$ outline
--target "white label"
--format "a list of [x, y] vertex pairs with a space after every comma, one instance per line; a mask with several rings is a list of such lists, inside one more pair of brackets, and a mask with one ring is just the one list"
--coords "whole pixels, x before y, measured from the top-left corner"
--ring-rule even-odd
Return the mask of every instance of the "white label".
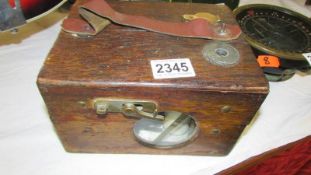
[[179, 59], [175, 59], [155, 60], [151, 60], [151, 66], [154, 79], [163, 79], [172, 78], [191, 77], [195, 77], [195, 73], [190, 60], [189, 58], [180, 58]]
[[304, 53], [303, 55], [306, 59], [308, 62], [310, 66], [311, 64], [311, 52], [309, 53]]

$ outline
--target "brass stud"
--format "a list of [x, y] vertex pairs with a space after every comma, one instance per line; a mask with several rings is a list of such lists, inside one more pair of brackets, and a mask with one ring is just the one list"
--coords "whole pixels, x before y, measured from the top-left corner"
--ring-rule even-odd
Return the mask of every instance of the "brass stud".
[[228, 105], [224, 105], [226, 106], [221, 107], [221, 112], [223, 113], [227, 113], [231, 111], [232, 109], [232, 107]]
[[85, 107], [86, 106], [86, 102], [84, 101], [79, 101], [77, 102], [80, 106]]
[[221, 132], [221, 130], [217, 128], [213, 128], [211, 131], [211, 134], [215, 135], [219, 135]]

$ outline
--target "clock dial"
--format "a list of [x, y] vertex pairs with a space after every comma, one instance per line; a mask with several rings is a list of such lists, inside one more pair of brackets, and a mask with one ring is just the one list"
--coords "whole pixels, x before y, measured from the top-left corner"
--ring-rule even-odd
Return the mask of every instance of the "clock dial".
[[287, 59], [300, 60], [304, 59], [301, 53], [306, 53], [311, 52], [311, 20], [295, 12], [280, 7], [268, 5], [250, 5], [246, 6], [243, 6], [234, 11], [237, 21], [241, 27], [247, 41], [255, 48], [267, 53], [281, 57]]

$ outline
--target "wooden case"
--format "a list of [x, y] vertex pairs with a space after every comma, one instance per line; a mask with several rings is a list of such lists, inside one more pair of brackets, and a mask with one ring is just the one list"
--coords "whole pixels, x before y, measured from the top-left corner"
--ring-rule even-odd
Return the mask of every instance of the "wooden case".
[[[230, 152], [245, 127], [249, 124], [268, 93], [268, 84], [249, 46], [242, 38], [226, 42], [234, 47], [239, 51], [240, 59], [238, 64], [232, 67], [225, 67], [213, 65], [202, 56], [202, 48], [213, 40], [176, 37], [118, 25], [112, 24], [96, 36], [88, 38], [78, 38], [62, 31], [50, 52], [38, 77], [37, 84], [46, 104], [52, 121], [65, 148], [69, 152], [108, 153], [128, 153], [202, 155], [225, 155]], [[132, 128], [137, 119], [125, 117], [119, 113], [110, 113], [104, 117], [98, 116], [94, 109], [88, 107], [88, 101], [98, 97], [105, 98], [138, 99], [155, 101], [158, 105], [158, 111], [177, 111], [189, 114], [195, 117], [199, 124], [199, 133], [196, 139], [185, 145], [178, 148], [168, 149], [158, 149], [144, 146], [137, 142], [132, 132]], [[216, 5], [181, 3], [121, 2], [110, 2], [111, 6], [118, 11], [129, 14], [142, 15], [157, 19], [169, 21], [180, 21], [183, 14], [193, 14], [199, 12], [207, 12], [218, 15], [227, 23], [236, 24], [231, 12], [226, 6]], [[189, 58], [196, 73], [196, 77], [167, 79], [154, 79], [151, 71], [150, 60], [173, 59], [174, 58]], [[70, 17], [78, 17], [76, 4], [71, 11]], [[229, 110], [223, 110], [229, 106]]]

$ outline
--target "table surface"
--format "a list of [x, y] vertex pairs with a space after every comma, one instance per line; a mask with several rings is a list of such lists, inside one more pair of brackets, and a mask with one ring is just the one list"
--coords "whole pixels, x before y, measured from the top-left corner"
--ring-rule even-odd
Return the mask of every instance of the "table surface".
[[[27, 174], [35, 175], [48, 174], [107, 174], [171, 174], [186, 175], [191, 174], [200, 175], [213, 174], [240, 162], [250, 157], [271, 149], [302, 138], [311, 134], [311, 76], [306, 73], [298, 73], [291, 79], [284, 82], [270, 83], [270, 93], [253, 120], [243, 133], [231, 153], [225, 157], [191, 156], [143, 155], [127, 154], [81, 154], [65, 152], [54, 130], [43, 101], [36, 86], [36, 78], [45, 58], [53, 44], [60, 30], [61, 20], [65, 17], [65, 13], [55, 12], [22, 28], [17, 34], [0, 33], [0, 156], [0, 174], [16, 174], [20, 175]], [[287, 7], [311, 17], [311, 9], [301, 5], [305, 2], [301, 0], [292, 1], [276, 0], [267, 2]], [[242, 0], [240, 4], [256, 3], [256, 1]]]

